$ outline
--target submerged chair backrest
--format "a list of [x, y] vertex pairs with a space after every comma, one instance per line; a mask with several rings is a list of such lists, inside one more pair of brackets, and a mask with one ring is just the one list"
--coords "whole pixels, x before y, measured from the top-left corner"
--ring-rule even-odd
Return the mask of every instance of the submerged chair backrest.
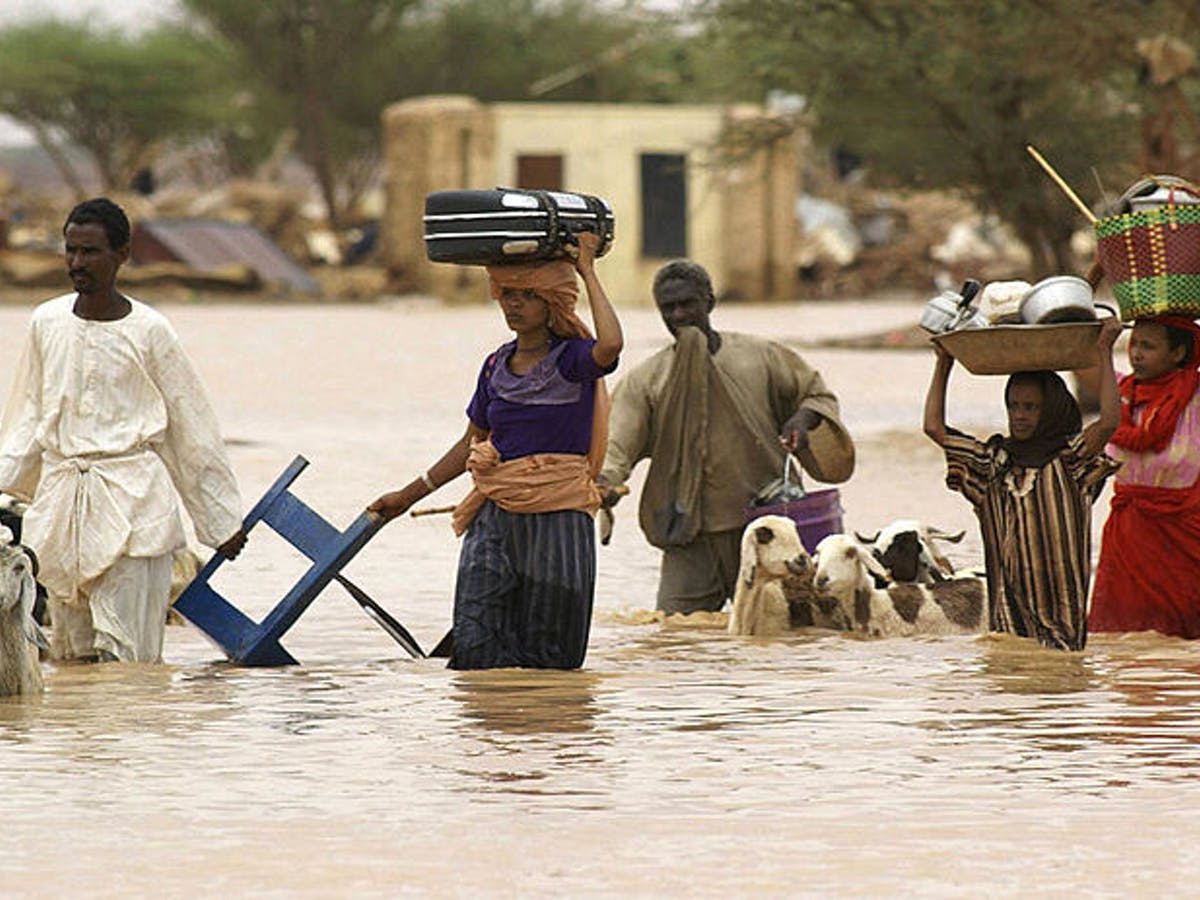
[[243, 527], [247, 534], [260, 521], [269, 526], [313, 563], [260, 623], [256, 623], [215, 590], [208, 581], [226, 559], [216, 552], [174, 603], [174, 608], [185, 618], [201, 630], [233, 661], [246, 666], [278, 666], [298, 663], [278, 641], [316, 597], [383, 525], [381, 517], [364, 512], [342, 532], [289, 492], [290, 485], [309, 464], [303, 456], [297, 456], [256, 504], [244, 520]]

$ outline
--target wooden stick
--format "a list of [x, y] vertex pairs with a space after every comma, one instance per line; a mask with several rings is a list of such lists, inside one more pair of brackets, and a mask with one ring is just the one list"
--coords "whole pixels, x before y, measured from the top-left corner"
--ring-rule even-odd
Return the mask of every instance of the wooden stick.
[[1052, 167], [1032, 145], [1026, 145], [1026, 150], [1040, 165], [1052, 179], [1074, 203], [1078, 208], [1093, 225], [1097, 221], [1096, 217]]
[[416, 517], [421, 517], [431, 515], [449, 513], [456, 509], [457, 505], [449, 505], [447, 506], [433, 507], [412, 510], [409, 516]]

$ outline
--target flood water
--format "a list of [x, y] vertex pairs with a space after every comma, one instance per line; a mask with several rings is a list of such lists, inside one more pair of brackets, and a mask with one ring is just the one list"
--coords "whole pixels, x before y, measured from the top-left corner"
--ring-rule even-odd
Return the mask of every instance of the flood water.
[[[1083, 654], [1055, 653], [1009, 637], [867, 640], [819, 632], [763, 641], [728, 637], [719, 616], [700, 622], [657, 621], [652, 615], [658, 558], [635, 527], [642, 466], [618, 515], [613, 544], [600, 548], [597, 608], [587, 665], [581, 672], [448, 672], [439, 660], [412, 660], [336, 585], [330, 586], [282, 641], [302, 665], [275, 669], [234, 668], [190, 625], [168, 628], [165, 666], [45, 667], [46, 693], [39, 700], [0, 699], [0, 766], [7, 823], [0, 873], [4, 896], [186, 896], [613, 896], [872, 895], [969, 896], [1191, 896], [1200, 855], [1200, 658], [1194, 644], [1153, 635], [1095, 636]], [[463, 432], [465, 407], [483, 354], [507, 337], [496, 309], [398, 301], [369, 306], [163, 305], [211, 390], [248, 506], [298, 453], [312, 462], [292, 490], [341, 529], [382, 491], [408, 482]], [[847, 527], [870, 531], [901, 515], [969, 532], [951, 556], [963, 565], [982, 561], [975, 523], [966, 502], [943, 488], [940, 456], [918, 430], [932, 355], [924, 351], [802, 350], [842, 398], [845, 419], [860, 444], [858, 474], [840, 489]], [[457, 544], [444, 515], [393, 522], [348, 565], [346, 572], [430, 649], [448, 628]], [[718, 307], [717, 328], [772, 334], [791, 343], [910, 324], [921, 310], [919, 301]], [[217, 589], [259, 619], [306, 569], [296, 553], [261, 525], [241, 558], [218, 573]], [[1000, 426], [1000, 380], [957, 372], [951, 386], [950, 421], [982, 435]], [[626, 311], [625, 371], [667, 339], [651, 310]], [[0, 359], [16, 360], [28, 309], [0, 307]], [[463, 482], [442, 489], [427, 505], [451, 503], [466, 491]], [[0, 366], [0, 394], [7, 395], [12, 365]], [[1096, 506], [1097, 535], [1107, 507], [1108, 492]]]

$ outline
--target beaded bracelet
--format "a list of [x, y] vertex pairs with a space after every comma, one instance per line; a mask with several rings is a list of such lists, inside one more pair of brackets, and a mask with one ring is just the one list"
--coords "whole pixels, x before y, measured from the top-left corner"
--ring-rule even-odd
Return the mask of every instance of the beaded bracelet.
[[431, 478], [427, 470], [420, 474], [420, 479], [429, 490], [431, 492], [435, 491], [438, 486]]

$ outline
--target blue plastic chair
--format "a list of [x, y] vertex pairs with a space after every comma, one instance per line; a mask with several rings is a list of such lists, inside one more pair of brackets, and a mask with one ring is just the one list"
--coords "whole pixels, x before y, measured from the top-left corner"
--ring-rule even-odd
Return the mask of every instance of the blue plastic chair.
[[216, 553], [175, 601], [174, 608], [185, 618], [202, 631], [234, 662], [247, 666], [276, 666], [298, 664], [278, 641], [328, 584], [384, 524], [382, 517], [364, 512], [344, 531], [339, 531], [287, 490], [309, 463], [303, 456], [297, 456], [244, 519], [243, 528], [248, 533], [260, 521], [271, 527], [313, 563], [261, 623], [256, 623], [214, 590], [208, 581], [226, 560], [220, 553]]

